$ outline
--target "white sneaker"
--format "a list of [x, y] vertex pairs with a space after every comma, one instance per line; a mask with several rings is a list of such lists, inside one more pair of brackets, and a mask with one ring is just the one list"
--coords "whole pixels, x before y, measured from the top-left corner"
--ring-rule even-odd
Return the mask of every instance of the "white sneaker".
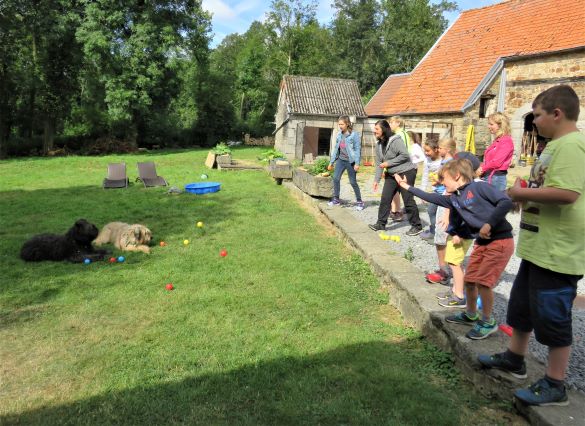
[[363, 201], [358, 201], [360, 202], [356, 202], [356, 204], [354, 208], [356, 211], [360, 211], [364, 210], [365, 206]]

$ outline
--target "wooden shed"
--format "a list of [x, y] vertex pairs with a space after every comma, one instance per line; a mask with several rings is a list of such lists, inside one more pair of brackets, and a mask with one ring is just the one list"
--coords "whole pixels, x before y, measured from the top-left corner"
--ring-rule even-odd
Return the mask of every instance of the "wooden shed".
[[337, 124], [339, 116], [345, 115], [349, 116], [354, 124], [354, 130], [362, 134], [364, 121], [366, 116], [356, 80], [299, 76], [286, 75], [282, 78], [275, 122], [276, 126], [274, 133], [275, 139], [275, 148], [282, 152], [291, 160], [303, 160], [306, 154], [312, 154], [313, 157], [329, 155], [337, 136], [339, 130]]

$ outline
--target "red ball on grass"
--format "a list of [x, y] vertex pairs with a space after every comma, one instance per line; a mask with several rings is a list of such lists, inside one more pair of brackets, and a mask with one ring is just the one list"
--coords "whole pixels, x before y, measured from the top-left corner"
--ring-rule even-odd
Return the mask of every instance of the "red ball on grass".
[[174, 287], [172, 283], [169, 283], [166, 285], [166, 289], [170, 291], [174, 289]]

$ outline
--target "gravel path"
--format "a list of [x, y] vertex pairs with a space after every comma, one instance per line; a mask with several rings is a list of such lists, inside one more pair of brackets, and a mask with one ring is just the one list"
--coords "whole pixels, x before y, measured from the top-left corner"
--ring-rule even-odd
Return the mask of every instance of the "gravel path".
[[[435, 270], [437, 266], [437, 262], [435, 246], [417, 237], [411, 237], [404, 235], [410, 226], [406, 220], [396, 223], [388, 222], [386, 234], [401, 236], [400, 243], [388, 241], [391, 250], [402, 256], [410, 248], [414, 257], [412, 263], [423, 272]], [[361, 213], [353, 209], [355, 197], [345, 173], [342, 179], [341, 192], [342, 206], [339, 208], [346, 208], [357, 218], [368, 224], [376, 223], [378, 208], [380, 201], [380, 190], [377, 194], [372, 192], [373, 177], [366, 173], [359, 173], [358, 181], [366, 207]], [[567, 380], [568, 385], [585, 393], [585, 310], [575, 310], [573, 312], [573, 329], [574, 339]], [[499, 284], [495, 289], [495, 298], [494, 315], [498, 323], [505, 323], [507, 304], [511, 287], [520, 264], [520, 259], [514, 255], [509, 262]], [[545, 363], [548, 351], [546, 347], [537, 343], [532, 336], [529, 348], [535, 357]], [[514, 228], [514, 237], [516, 244], [520, 218], [520, 214], [508, 214], [507, 218]], [[420, 218], [428, 228], [428, 215], [425, 207], [418, 198]], [[585, 295], [585, 281], [581, 280], [578, 286], [578, 294]], [[444, 286], [436, 285], [438, 291], [444, 290]], [[378, 238], [375, 234], [372, 230], [372, 238]]]

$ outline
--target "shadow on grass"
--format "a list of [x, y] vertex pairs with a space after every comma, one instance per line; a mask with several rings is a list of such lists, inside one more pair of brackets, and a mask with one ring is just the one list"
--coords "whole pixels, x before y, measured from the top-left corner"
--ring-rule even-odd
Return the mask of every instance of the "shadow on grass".
[[[178, 424], [249, 424], [253, 425], [346, 424], [459, 424], [464, 412], [454, 386], [446, 387], [433, 381], [429, 372], [437, 371], [439, 357], [433, 355], [428, 348], [422, 350], [419, 341], [407, 341], [393, 344], [377, 342], [350, 345], [315, 355], [303, 357], [287, 357], [243, 367], [226, 373], [206, 374], [173, 383], [163, 383], [107, 393], [66, 404], [46, 407], [0, 417], [0, 424]], [[169, 358], [169, 370], [173, 369], [173, 360]], [[465, 403], [470, 403], [468, 394]]]
[[[0, 191], [0, 260], [2, 264], [3, 285], [0, 285], [0, 295], [7, 296], [10, 306], [19, 308], [27, 305], [43, 303], [58, 295], [64, 286], [75, 282], [66, 277], [82, 272], [84, 265], [65, 262], [23, 262], [18, 255], [23, 243], [34, 235], [44, 233], [64, 234], [78, 218], [85, 218], [101, 229], [106, 223], [114, 221], [145, 224], [154, 233], [151, 245], [156, 246], [161, 241], [179, 237], [184, 231], [187, 223], [194, 227], [195, 220], [207, 222], [213, 220], [214, 226], [204, 231], [210, 236], [222, 229], [225, 221], [233, 219], [237, 213], [233, 207], [238, 201], [237, 196], [221, 192], [202, 195], [187, 194], [169, 195], [166, 187], [150, 188], [134, 185], [127, 189], [106, 190], [93, 186], [25, 191]], [[124, 253], [128, 259], [141, 258], [146, 255], [140, 253]], [[40, 277], [50, 279], [50, 285], [37, 285]], [[114, 251], [116, 256], [123, 253], [114, 249], [113, 245], [103, 246]]]

